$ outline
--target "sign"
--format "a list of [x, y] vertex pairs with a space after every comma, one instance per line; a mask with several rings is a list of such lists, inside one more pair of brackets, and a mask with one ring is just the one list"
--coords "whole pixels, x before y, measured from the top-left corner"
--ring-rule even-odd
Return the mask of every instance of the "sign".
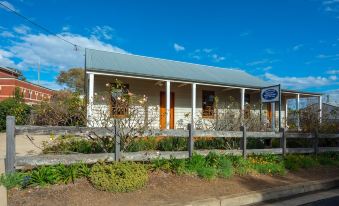
[[280, 100], [280, 85], [276, 85], [278, 86], [274, 86], [263, 88], [261, 90], [261, 102], [265, 103], [270, 102], [279, 102]]

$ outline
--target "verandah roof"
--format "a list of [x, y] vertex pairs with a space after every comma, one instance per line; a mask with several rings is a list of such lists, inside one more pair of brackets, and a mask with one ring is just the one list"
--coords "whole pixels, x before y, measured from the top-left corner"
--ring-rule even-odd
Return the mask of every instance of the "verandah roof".
[[269, 86], [269, 84], [264, 81], [241, 70], [235, 69], [228, 69], [182, 62], [135, 55], [110, 52], [87, 49], [86, 52], [86, 69], [89, 71], [100, 72], [104, 72], [116, 74], [136, 76], [156, 78], [167, 80], [175, 80], [191, 82], [223, 85], [230, 86], [237, 86], [255, 88]]

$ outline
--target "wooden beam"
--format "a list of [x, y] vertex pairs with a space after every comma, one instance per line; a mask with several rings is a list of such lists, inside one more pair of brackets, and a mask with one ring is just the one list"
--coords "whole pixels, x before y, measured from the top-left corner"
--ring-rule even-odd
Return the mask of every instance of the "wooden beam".
[[187, 83], [183, 83], [181, 84], [180, 84], [176, 87], [180, 88], [186, 85], [187, 85]]

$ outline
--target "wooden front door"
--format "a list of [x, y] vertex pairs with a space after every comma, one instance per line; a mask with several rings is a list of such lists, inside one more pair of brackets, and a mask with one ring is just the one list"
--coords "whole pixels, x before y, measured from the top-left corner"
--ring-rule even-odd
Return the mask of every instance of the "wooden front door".
[[[166, 93], [164, 92], [160, 92], [160, 129], [166, 129]], [[174, 129], [174, 102], [175, 102], [174, 98], [174, 94], [175, 93], [171, 92], [170, 97], [170, 129]]]
[[272, 120], [272, 110], [271, 103], [267, 103], [267, 118], [269, 121], [270, 123]]

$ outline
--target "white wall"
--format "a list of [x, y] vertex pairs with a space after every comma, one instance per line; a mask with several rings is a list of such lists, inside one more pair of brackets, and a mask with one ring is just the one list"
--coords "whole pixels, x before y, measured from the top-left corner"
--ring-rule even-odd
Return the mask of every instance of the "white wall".
[[[101, 75], [95, 75], [94, 84], [94, 93], [98, 96], [104, 92], [108, 92], [109, 88], [105, 85], [108, 83], [114, 83], [116, 78], [124, 83], [129, 85], [129, 91], [134, 94], [141, 95], [146, 95], [148, 98], [148, 103], [151, 111], [157, 110], [158, 114], [151, 117], [154, 121], [152, 126], [159, 129], [160, 115], [160, 91], [166, 92], [165, 83], [164, 81], [161, 85], [156, 84], [158, 81], [149, 80], [126, 78]], [[175, 128], [186, 128], [186, 126], [191, 120], [191, 84], [183, 85], [182, 87], [181, 83], [177, 83], [171, 82], [171, 92], [174, 92], [175, 96], [175, 108], [174, 112], [175, 114], [174, 120], [175, 124]], [[219, 87], [205, 86], [197, 85], [196, 98], [196, 116], [195, 121], [202, 117], [202, 90], [214, 91], [216, 96], [219, 98], [219, 108], [221, 108], [225, 105], [230, 103], [230, 97], [232, 97], [237, 104], [234, 108], [230, 108], [238, 112], [240, 108], [240, 89], [234, 89], [225, 91], [225, 88]], [[247, 90], [246, 93], [250, 93], [250, 104], [255, 107], [254, 111], [259, 113], [260, 108], [259, 97], [259, 93], [257, 92]], [[95, 101], [93, 108], [107, 109], [107, 105], [102, 105]], [[265, 104], [263, 107], [263, 114], [267, 113]], [[93, 115], [97, 115], [94, 110]], [[278, 118], [278, 113], [276, 113], [276, 118]], [[282, 116], [284, 117], [284, 112], [282, 112]], [[282, 106], [282, 110], [284, 110], [284, 106]], [[276, 108], [278, 110], [277, 105]]]

